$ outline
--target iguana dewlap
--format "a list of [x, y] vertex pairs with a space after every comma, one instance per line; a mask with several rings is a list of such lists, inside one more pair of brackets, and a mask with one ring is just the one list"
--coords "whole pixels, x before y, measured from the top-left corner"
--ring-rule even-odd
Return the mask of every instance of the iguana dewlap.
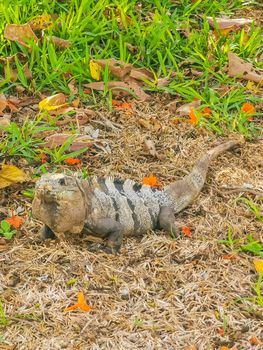
[[81, 180], [74, 177], [62, 174], [44, 174], [37, 183], [33, 205], [33, 216], [44, 223], [42, 233], [44, 238], [54, 238], [62, 233], [87, 233], [106, 239], [106, 250], [110, 252], [117, 252], [120, 248], [124, 236], [134, 236], [143, 234], [150, 230], [161, 229], [176, 233], [175, 215], [190, 204], [197, 196], [204, 185], [209, 164], [219, 154], [239, 144], [239, 141], [228, 141], [207, 152], [196, 164], [191, 173], [182, 179], [167, 186], [162, 190], [139, 184], [131, 180], [116, 180], [109, 178], [103, 178], [91, 177], [86, 180]]

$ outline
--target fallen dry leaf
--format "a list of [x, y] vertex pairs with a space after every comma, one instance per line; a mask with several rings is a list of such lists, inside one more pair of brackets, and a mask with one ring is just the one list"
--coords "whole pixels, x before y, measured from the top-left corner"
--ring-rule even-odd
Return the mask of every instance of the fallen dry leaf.
[[21, 170], [15, 166], [14, 165], [0, 164], [0, 189], [3, 188], [7, 187], [15, 183], [28, 181], [28, 176]]
[[79, 96], [74, 100], [72, 101], [72, 105], [75, 109], [76, 108], [79, 106], [80, 102], [80, 97]]
[[129, 51], [133, 54], [136, 54], [138, 51], [138, 47], [135, 46], [129, 43], [126, 43], [126, 44], [128, 51]]
[[162, 128], [162, 126], [158, 120], [156, 118], [152, 117], [148, 119], [146, 119], [140, 118], [138, 121], [139, 124], [145, 128], [149, 130], [158, 131]]
[[69, 48], [71, 46], [71, 42], [68, 40], [64, 39], [54, 36], [47, 36], [47, 41], [52, 42], [57, 48], [64, 49]]
[[96, 61], [92, 60], [91, 59], [89, 64], [91, 77], [95, 80], [99, 81], [101, 78], [101, 72], [102, 66]]
[[130, 73], [130, 77], [137, 80], [149, 80], [151, 81], [155, 79], [154, 74], [150, 71], [144, 68], [132, 68]]
[[159, 157], [157, 152], [156, 149], [154, 142], [150, 139], [145, 139], [144, 143], [145, 143], [146, 148], [152, 156], [157, 158]]
[[[83, 125], [87, 123], [91, 118], [91, 117], [97, 115], [95, 114], [97, 113], [92, 110], [81, 108], [75, 108], [75, 110], [73, 110], [77, 113], [73, 116], [74, 115], [66, 115], [64, 118], [57, 121], [56, 120], [56, 125], [65, 125], [69, 123], [75, 122], [79, 125]], [[72, 104], [73, 106], [73, 101]]]
[[39, 109], [42, 111], [49, 111], [47, 112], [53, 111], [57, 111], [63, 109], [68, 106], [68, 103], [66, 103], [66, 98], [64, 94], [62, 93], [58, 93], [60, 94], [53, 95], [46, 98], [39, 102]]
[[4, 111], [8, 104], [7, 100], [4, 94], [0, 94], [0, 114], [1, 116], [3, 111]]
[[138, 121], [139, 124], [145, 128], [150, 130], [151, 129], [151, 125], [150, 121], [142, 118], [141, 117]]
[[123, 80], [126, 75], [129, 75], [132, 69], [132, 65], [131, 64], [127, 64], [123, 61], [114, 59], [101, 59], [99, 60], [94, 60], [97, 64], [103, 68], [107, 65], [109, 70], [113, 76], [122, 80]]
[[[149, 95], [143, 91], [141, 87], [137, 84], [132, 82], [112, 81], [108, 83], [108, 88], [112, 90], [112, 94], [115, 96], [119, 96], [121, 95], [125, 96], [130, 95], [134, 95], [141, 101], [145, 101], [150, 99], [150, 95]], [[104, 82], [92, 82], [94, 83], [84, 84], [84, 87], [100, 91], [102, 91], [106, 88]]]
[[[70, 152], [76, 151], [87, 148], [92, 146], [92, 140], [90, 137], [81, 135], [76, 135], [74, 139], [73, 137], [72, 144], [66, 149]], [[70, 138], [74, 135], [58, 133], [47, 137], [45, 139], [46, 142], [45, 147], [52, 148], [58, 147], [62, 145]]]
[[19, 52], [15, 54], [4, 58], [0, 58], [0, 61], [3, 63], [4, 67], [4, 71], [5, 79], [7, 79], [13, 82], [15, 82], [18, 78], [18, 68], [17, 64], [19, 63], [19, 69], [22, 70], [24, 75], [26, 79], [31, 80], [32, 80], [32, 74], [29, 68], [28, 59], [23, 53]]
[[176, 111], [179, 115], [180, 116], [189, 116], [190, 110], [191, 112], [191, 108], [197, 109], [200, 106], [201, 102], [199, 99], [189, 103], [185, 104], [179, 107]]
[[169, 112], [174, 113], [177, 111], [177, 101], [175, 100], [173, 101], [172, 101], [167, 105]]
[[23, 25], [15, 24], [6, 24], [4, 32], [4, 37], [9, 40], [14, 41], [16, 41], [25, 47], [30, 48], [28, 44], [29, 41], [32, 40], [36, 42], [39, 40], [32, 30], [29, 24], [21, 24]]
[[164, 87], [169, 85], [171, 81], [171, 79], [169, 78], [159, 78], [157, 81], [157, 82], [156, 86], [159, 87]]
[[212, 28], [216, 28], [218, 26], [219, 29], [240, 28], [248, 24], [250, 24], [254, 21], [253, 20], [245, 18], [239, 18], [235, 19], [225, 18], [215, 17], [215, 22], [213, 17], [207, 17], [207, 19]]
[[126, 28], [133, 23], [132, 18], [129, 16], [128, 16], [118, 8], [111, 7], [107, 6], [103, 13], [106, 18], [109, 19], [116, 19], [118, 26], [121, 29]]
[[228, 68], [228, 75], [231, 77], [238, 77], [243, 79], [261, 83], [263, 82], [263, 73], [256, 70], [254, 68], [252, 64], [245, 61], [240, 58], [235, 54], [231, 52], [229, 52], [228, 57], [229, 61]]
[[17, 98], [13, 97], [9, 97], [8, 101], [6, 102], [8, 102], [8, 106], [12, 113], [15, 112], [15, 113], [19, 111], [20, 100]]
[[[2, 246], [2, 247], [6, 245], [7, 243], [7, 241], [2, 237], [0, 237], [0, 246]], [[1, 249], [1, 248], [0, 247], [0, 249]]]
[[[68, 88], [69, 88], [71, 96], [72, 95], [76, 95], [78, 93], [78, 89], [76, 85], [76, 79], [72, 79], [68, 84]], [[73, 106], [73, 101], [72, 104]]]
[[6, 127], [10, 125], [11, 121], [11, 116], [7, 114], [2, 115], [4, 116], [0, 116], [0, 126], [2, 126]]

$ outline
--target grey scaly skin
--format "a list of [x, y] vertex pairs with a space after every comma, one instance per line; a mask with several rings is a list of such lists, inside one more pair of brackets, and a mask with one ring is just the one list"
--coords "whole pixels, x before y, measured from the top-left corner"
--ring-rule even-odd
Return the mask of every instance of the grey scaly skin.
[[207, 152], [196, 164], [190, 174], [182, 179], [167, 186], [162, 190], [139, 184], [131, 180], [116, 180], [109, 178], [103, 178], [91, 177], [86, 180], [81, 180], [74, 177], [62, 174], [44, 174], [37, 183], [32, 209], [34, 217], [44, 223], [41, 231], [43, 238], [55, 238], [65, 233], [76, 234], [83, 232], [106, 239], [105, 251], [114, 253], [119, 251], [124, 236], [139, 236], [150, 230], [161, 229], [176, 234], [178, 230], [175, 221], [175, 215], [189, 205], [199, 194], [205, 182], [207, 171], [211, 161], [221, 153], [239, 144], [238, 141], [232, 140], [224, 143]]

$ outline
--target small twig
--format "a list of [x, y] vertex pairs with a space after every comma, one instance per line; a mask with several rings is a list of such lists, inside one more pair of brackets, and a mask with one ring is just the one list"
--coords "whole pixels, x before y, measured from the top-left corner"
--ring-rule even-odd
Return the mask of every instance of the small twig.
[[263, 196], [263, 191], [258, 190], [253, 188], [237, 187], [227, 188], [225, 187], [221, 187], [222, 190], [228, 191], [228, 194], [240, 192], [245, 192], [258, 196]]
[[96, 123], [102, 125], [107, 128], [109, 129], [113, 129], [114, 130], [120, 128], [120, 129], [124, 127], [121, 124], [114, 122], [111, 121], [102, 115], [101, 113], [97, 112], [99, 115], [103, 120], [104, 121], [93, 120], [91, 121]]

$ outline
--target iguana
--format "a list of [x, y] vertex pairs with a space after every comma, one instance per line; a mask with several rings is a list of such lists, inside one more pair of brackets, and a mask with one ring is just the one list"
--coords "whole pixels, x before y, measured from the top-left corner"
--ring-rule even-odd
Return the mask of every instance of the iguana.
[[224, 143], [208, 151], [196, 164], [189, 175], [180, 180], [170, 184], [161, 189], [137, 183], [132, 180], [116, 180], [109, 178], [90, 177], [86, 180], [60, 173], [44, 174], [36, 184], [35, 194], [32, 207], [33, 216], [45, 224], [42, 228], [42, 238], [55, 238], [62, 233], [76, 234], [81, 232], [91, 234], [106, 240], [105, 250], [110, 253], [115, 253], [119, 251], [124, 236], [138, 236], [155, 229], [162, 229], [176, 234], [178, 230], [175, 220], [175, 214], [185, 208], [197, 197], [205, 182], [207, 171], [211, 161], [221, 153], [239, 144], [238, 141], [233, 140]]

